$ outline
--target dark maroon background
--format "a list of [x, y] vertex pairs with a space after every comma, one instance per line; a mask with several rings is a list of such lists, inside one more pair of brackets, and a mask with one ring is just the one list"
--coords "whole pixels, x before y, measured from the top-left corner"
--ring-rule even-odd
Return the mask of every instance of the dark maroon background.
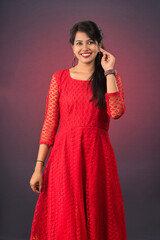
[[102, 29], [104, 33], [104, 47], [117, 58], [115, 66], [123, 81], [125, 95], [126, 113], [118, 120], [111, 120], [110, 131], [110, 136], [117, 160], [120, 181], [124, 199], [128, 240], [155, 240], [160, 239], [160, 209], [159, 174], [160, 170], [159, 155], [159, 118], [160, 102], [159, 93], [160, 81], [159, 77], [160, 51], [159, 45], [160, 41], [159, 22], [160, 2], [156, 0], [149, 1], [105, 0], [80, 1], [72, 0], [47, 1], [39, 0], [4, 0], [0, 2], [1, 34], [1, 62], [0, 66], [1, 70], [0, 86], [1, 100], [1, 146], [1, 194], [0, 205], [1, 209], [0, 232], [0, 239], [12, 240], [29, 239], [34, 210], [38, 195], [32, 191], [29, 184], [30, 178], [33, 172], [38, 151], [40, 133], [44, 117], [46, 96], [51, 76], [55, 71], [71, 67], [73, 55], [69, 41], [69, 30], [74, 23], [83, 20], [91, 20], [96, 22]]

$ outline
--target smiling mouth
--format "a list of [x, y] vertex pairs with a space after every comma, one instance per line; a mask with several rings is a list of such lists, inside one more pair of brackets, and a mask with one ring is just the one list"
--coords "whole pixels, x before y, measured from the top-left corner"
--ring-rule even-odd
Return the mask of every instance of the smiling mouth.
[[92, 54], [90, 53], [82, 53], [81, 55], [84, 57], [88, 57]]

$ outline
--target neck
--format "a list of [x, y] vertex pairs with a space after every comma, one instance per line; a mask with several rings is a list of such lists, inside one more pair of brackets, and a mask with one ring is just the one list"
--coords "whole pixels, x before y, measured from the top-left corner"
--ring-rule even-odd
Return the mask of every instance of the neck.
[[91, 64], [86, 64], [79, 62], [78, 63], [75, 67], [77, 70], [77, 71], [87, 73], [94, 72], [95, 67], [94, 62], [90, 63]]

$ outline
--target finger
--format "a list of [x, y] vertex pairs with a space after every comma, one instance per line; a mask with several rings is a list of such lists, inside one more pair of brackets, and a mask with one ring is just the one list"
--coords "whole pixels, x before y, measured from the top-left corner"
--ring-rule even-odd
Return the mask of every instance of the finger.
[[36, 189], [32, 191], [36, 192], [34, 193], [38, 193], [40, 192]]
[[105, 53], [102, 57], [102, 61], [106, 61], [108, 58], [108, 57]]
[[103, 53], [107, 53], [107, 51], [100, 47], [100, 51]]
[[41, 194], [42, 190], [42, 186], [43, 186], [41, 182], [39, 185], [39, 191]]
[[100, 47], [100, 49], [102, 52], [105, 51], [104, 49]]
[[39, 193], [39, 190], [35, 188], [32, 188], [32, 189], [35, 193]]
[[35, 185], [31, 185], [31, 188], [34, 192], [39, 193], [38, 189], [37, 188], [38, 185], [37, 184]]
[[42, 182], [44, 181], [40, 181], [40, 182], [36, 184], [36, 191], [37, 193], [41, 193], [42, 191]]
[[110, 56], [105, 52], [101, 53], [103, 54], [102, 58], [108, 59]]
[[36, 187], [32, 186], [31, 187], [32, 191], [36, 192], [34, 191], [36, 191]]
[[37, 190], [34, 191], [34, 192], [39, 194], [40, 192]]
[[100, 49], [102, 53], [103, 53], [111, 56], [112, 54], [101, 48]]
[[104, 56], [105, 53], [105, 50], [101, 48], [100, 49], [100, 50]]

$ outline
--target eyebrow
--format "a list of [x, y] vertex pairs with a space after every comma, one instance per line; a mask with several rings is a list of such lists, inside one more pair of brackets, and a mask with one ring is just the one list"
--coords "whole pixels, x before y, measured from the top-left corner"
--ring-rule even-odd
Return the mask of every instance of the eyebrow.
[[[84, 41], [82, 40], [76, 40], [76, 42], [79, 41]], [[92, 39], [88, 39], [87, 41], [91, 40], [94, 41]]]

